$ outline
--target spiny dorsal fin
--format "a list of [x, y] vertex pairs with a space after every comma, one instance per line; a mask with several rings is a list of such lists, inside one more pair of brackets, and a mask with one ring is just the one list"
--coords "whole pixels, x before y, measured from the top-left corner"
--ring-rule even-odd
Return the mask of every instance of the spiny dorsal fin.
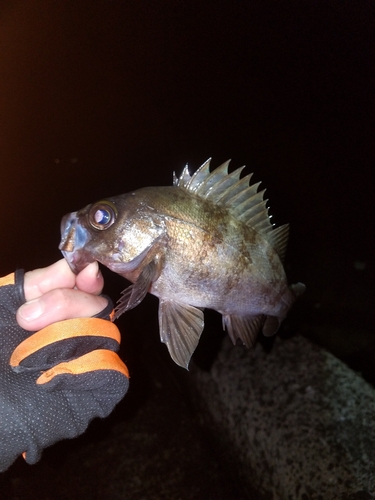
[[191, 178], [188, 168], [188, 164], [186, 164], [180, 177], [177, 180], [174, 175], [174, 185], [178, 185], [177, 186], [182, 188], [187, 189], [187, 187]]
[[263, 235], [276, 251], [282, 261], [284, 259], [289, 229], [288, 224], [275, 229], [272, 225], [266, 204], [268, 200], [264, 200], [264, 190], [258, 192], [259, 182], [249, 186], [250, 180], [253, 174], [240, 178], [244, 166], [228, 174], [229, 160], [210, 172], [210, 166], [211, 158], [210, 158], [190, 177], [187, 164], [178, 180], [174, 175], [174, 185], [191, 192], [204, 199], [209, 200], [213, 203], [227, 208], [234, 217]]
[[281, 262], [284, 262], [289, 233], [289, 224], [285, 224], [281, 226], [272, 230], [267, 238], [269, 242], [274, 248], [278, 254]]
[[186, 187], [189, 191], [195, 192], [200, 188], [201, 184], [205, 182], [210, 173], [209, 169], [211, 158], [209, 158], [191, 177]]

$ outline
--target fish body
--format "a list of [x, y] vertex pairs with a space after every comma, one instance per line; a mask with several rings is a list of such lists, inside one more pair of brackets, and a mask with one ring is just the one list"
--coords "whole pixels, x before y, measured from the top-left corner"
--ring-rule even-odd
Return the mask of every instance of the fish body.
[[167, 346], [172, 357], [177, 364], [188, 367], [191, 356], [197, 345], [204, 326], [203, 309], [210, 308], [222, 313], [223, 323], [234, 343], [239, 339], [248, 347], [254, 344], [258, 331], [262, 329], [265, 336], [274, 334], [296, 298], [305, 288], [301, 283], [289, 288], [282, 262], [288, 237], [288, 225], [274, 228], [270, 221], [262, 191], [258, 192], [259, 184], [249, 185], [250, 175], [240, 178], [243, 167], [228, 175], [228, 161], [210, 173], [208, 159], [192, 177], [186, 167], [179, 179], [175, 178], [173, 187], [150, 187], [100, 201], [64, 217], [61, 226], [62, 239], [60, 249], [74, 271], [78, 272], [94, 259], [134, 283], [124, 291], [116, 309], [116, 317], [139, 304], [148, 291], [159, 298], [159, 322], [161, 339]]

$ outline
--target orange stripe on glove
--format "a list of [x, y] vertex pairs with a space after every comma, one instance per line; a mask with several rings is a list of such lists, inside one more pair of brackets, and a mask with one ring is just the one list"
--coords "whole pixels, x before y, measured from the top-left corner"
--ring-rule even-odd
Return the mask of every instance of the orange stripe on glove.
[[37, 380], [37, 384], [44, 384], [49, 382], [56, 376], [65, 374], [78, 375], [99, 370], [114, 370], [119, 372], [129, 378], [129, 373], [127, 367], [121, 360], [116, 353], [103, 349], [101, 350], [96, 350], [69, 362], [63, 362], [44, 372]]
[[14, 285], [15, 281], [15, 277], [14, 273], [12, 273], [4, 277], [0, 277], [0, 287], [10, 285]]
[[98, 318], [75, 318], [52, 324], [37, 332], [32, 335], [25, 340], [14, 350], [10, 359], [10, 364], [13, 368], [19, 366], [21, 362], [32, 354], [51, 344], [73, 338], [92, 336], [113, 339], [119, 344], [120, 342], [120, 333], [117, 327], [110, 321]]

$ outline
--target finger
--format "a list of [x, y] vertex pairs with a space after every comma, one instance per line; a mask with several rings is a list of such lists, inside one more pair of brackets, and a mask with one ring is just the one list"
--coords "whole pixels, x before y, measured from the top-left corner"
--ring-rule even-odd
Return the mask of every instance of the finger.
[[85, 292], [95, 294], [100, 294], [104, 285], [104, 281], [97, 262], [91, 263], [76, 276], [71, 270], [65, 259], [62, 259], [45, 268], [38, 269], [25, 273], [24, 282], [24, 290], [26, 301], [29, 301], [39, 297], [47, 292], [57, 288], [73, 288], [75, 285], [79, 289]]
[[76, 287], [80, 290], [88, 293], [97, 295], [101, 293], [104, 285], [104, 280], [100, 270], [97, 261], [91, 263], [79, 273], [76, 277]]
[[75, 286], [76, 278], [75, 274], [71, 270], [65, 259], [62, 259], [45, 268], [38, 269], [25, 273], [24, 278], [24, 290], [26, 301], [29, 301], [39, 297], [51, 290], [58, 288], [72, 288]]
[[48, 292], [38, 298], [24, 304], [18, 309], [16, 317], [19, 325], [26, 330], [32, 331], [36, 331], [58, 321], [75, 318], [94, 316], [103, 310], [107, 305], [107, 301], [104, 297], [93, 295], [74, 289], [56, 289]]

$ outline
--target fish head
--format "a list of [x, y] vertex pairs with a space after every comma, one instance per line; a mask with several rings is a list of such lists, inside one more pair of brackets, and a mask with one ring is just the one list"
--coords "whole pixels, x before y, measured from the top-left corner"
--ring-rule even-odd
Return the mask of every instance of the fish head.
[[162, 229], [155, 219], [155, 214], [147, 205], [147, 203], [142, 203], [142, 197], [137, 192], [133, 192], [115, 197], [104, 199], [89, 205], [78, 211], [67, 214], [61, 220], [61, 240], [59, 248], [73, 272], [77, 274], [91, 262], [98, 261], [113, 271], [126, 277], [137, 268], [155, 241], [160, 236]]

